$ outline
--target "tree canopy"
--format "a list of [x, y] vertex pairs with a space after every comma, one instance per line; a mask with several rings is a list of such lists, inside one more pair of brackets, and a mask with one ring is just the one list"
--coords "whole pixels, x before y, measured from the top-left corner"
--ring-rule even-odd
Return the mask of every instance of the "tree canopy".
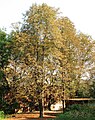
[[26, 99], [36, 106], [38, 104], [40, 112], [40, 117], [43, 117], [43, 107], [48, 106], [50, 109], [50, 105], [55, 101], [64, 100], [64, 108], [65, 106], [65, 100], [69, 98], [78, 97], [94, 97], [93, 93], [95, 92], [95, 88], [94, 84], [95, 76], [94, 77], [95, 69], [95, 60], [94, 56], [95, 52], [95, 43], [93, 39], [89, 36], [82, 33], [77, 33], [74, 25], [69, 18], [65, 17], [60, 17], [58, 9], [51, 7], [46, 4], [39, 5], [33, 4], [28, 11], [24, 15], [24, 20], [20, 27], [14, 31], [8, 36], [5, 32], [1, 31], [0, 32], [0, 67], [3, 71], [11, 91], [13, 92], [12, 96], [14, 99], [12, 100], [20, 104], [22, 98]]

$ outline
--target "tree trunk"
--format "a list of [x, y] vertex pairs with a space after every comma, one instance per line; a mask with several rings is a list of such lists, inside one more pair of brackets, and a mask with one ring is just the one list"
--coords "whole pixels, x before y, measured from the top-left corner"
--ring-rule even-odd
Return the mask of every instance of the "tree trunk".
[[49, 100], [48, 106], [48, 110], [51, 111], [51, 104]]
[[62, 78], [63, 90], [63, 98], [62, 102], [63, 106], [62, 104], [63, 108], [63, 114], [66, 107], [66, 102], [65, 98], [66, 100], [65, 91], [65, 84], [64, 73], [62, 71]]
[[65, 99], [63, 100], [62, 100], [63, 112], [63, 114], [66, 107], [66, 103]]
[[39, 99], [39, 107], [40, 113], [39, 117], [42, 118], [43, 118], [43, 104], [42, 99]]

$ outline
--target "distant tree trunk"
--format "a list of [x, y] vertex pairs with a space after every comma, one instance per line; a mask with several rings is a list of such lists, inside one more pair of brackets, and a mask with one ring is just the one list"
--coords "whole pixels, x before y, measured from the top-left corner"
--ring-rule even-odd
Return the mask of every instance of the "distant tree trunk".
[[51, 102], [49, 100], [48, 105], [48, 110], [51, 111]]
[[55, 100], [53, 95], [51, 93], [49, 96], [48, 106], [48, 110], [51, 111], [51, 105], [55, 103]]
[[63, 100], [62, 100], [63, 112], [63, 114], [66, 107], [66, 103], [65, 99]]
[[63, 112], [63, 114], [66, 107], [66, 105], [65, 96], [66, 98], [65, 93], [65, 84], [64, 73], [62, 71], [62, 78], [63, 90], [63, 99], [62, 100]]
[[66, 100], [65, 87], [65, 79], [64, 82], [64, 86], [63, 99], [63, 113], [66, 107]]

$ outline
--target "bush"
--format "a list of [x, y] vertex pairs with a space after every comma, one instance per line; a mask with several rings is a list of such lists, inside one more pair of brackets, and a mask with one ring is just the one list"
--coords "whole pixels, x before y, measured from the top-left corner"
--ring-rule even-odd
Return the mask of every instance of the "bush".
[[89, 113], [94, 112], [95, 112], [95, 106], [93, 106], [90, 104], [82, 104], [84, 105], [79, 104], [76, 104], [72, 105], [65, 109], [67, 110], [64, 111], [68, 112], [67, 111], [77, 110], [76, 111], [84, 112], [83, 111], [87, 112], [91, 112]]
[[55, 120], [95, 120], [95, 106], [87, 105], [88, 104], [83, 105], [75, 104], [76, 105], [69, 106], [66, 110], [64, 114], [60, 114]]
[[4, 113], [3, 111], [0, 111], [0, 120], [3, 120], [5, 118]]
[[65, 111], [78, 110], [79, 112], [82, 108], [82, 105], [78, 104], [74, 104], [72, 105], [67, 108], [66, 109]]
[[67, 112], [58, 116], [55, 120], [95, 120], [95, 116], [94, 116], [90, 113], [81, 112], [75, 111], [73, 111], [69, 112], [71, 111]]

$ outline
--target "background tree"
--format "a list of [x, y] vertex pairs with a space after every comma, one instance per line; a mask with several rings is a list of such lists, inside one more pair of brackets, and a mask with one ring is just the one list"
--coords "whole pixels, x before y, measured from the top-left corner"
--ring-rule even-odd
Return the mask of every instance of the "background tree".
[[1, 105], [0, 109], [5, 111], [6, 103], [5, 104], [5, 99], [4, 98], [7, 93], [8, 93], [9, 89], [9, 87], [8, 82], [6, 78], [5, 69], [8, 63], [9, 63], [8, 59], [9, 60], [11, 53], [11, 39], [10, 35], [7, 35], [5, 31], [0, 29], [0, 103]]
[[[81, 88], [82, 95], [81, 97], [89, 97], [90, 93], [89, 92], [89, 88], [91, 81], [90, 74], [91, 76], [90, 71], [93, 67], [93, 63], [94, 63], [92, 59], [93, 58], [92, 55], [92, 51], [94, 46], [93, 41], [91, 37], [86, 35], [82, 33], [80, 33], [79, 32], [78, 37], [80, 44], [80, 49], [78, 49], [77, 54], [77, 67], [79, 71], [78, 78], [78, 82], [77, 87], [78, 85], [80, 89]], [[82, 89], [86, 88], [84, 89], [86, 89], [85, 91], [83, 90]], [[77, 92], [78, 94], [78, 91]]]

